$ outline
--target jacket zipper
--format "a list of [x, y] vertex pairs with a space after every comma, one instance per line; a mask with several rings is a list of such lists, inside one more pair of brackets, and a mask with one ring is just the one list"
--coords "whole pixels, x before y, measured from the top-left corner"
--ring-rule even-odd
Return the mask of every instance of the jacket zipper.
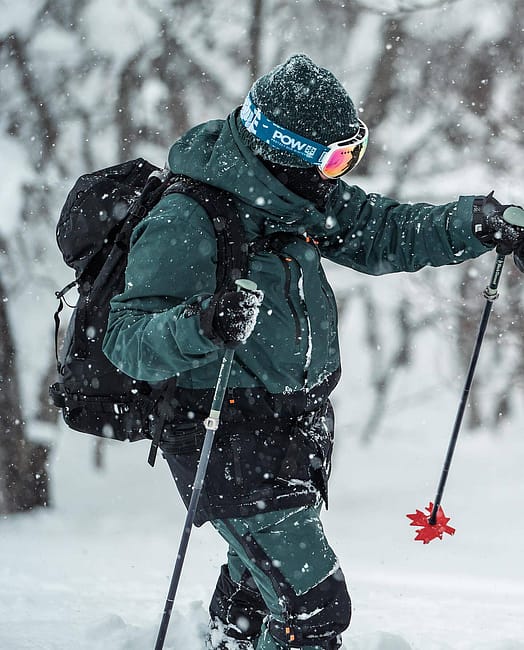
[[[328, 289], [324, 286], [324, 282], [321, 281], [321, 290], [324, 296], [326, 303], [326, 313], [330, 320], [329, 324], [334, 326], [336, 319], [336, 304], [334, 301], [334, 297], [329, 293]], [[330, 327], [326, 331], [327, 343], [329, 346], [329, 338], [333, 329]], [[327, 356], [324, 362], [324, 372], [327, 367]]]
[[298, 346], [302, 337], [302, 332], [298, 313], [291, 299], [290, 291], [291, 285], [291, 270], [289, 265], [293, 260], [289, 257], [283, 254], [279, 254], [278, 256], [283, 266], [285, 274], [285, 298], [293, 318], [295, 327], [295, 342]]

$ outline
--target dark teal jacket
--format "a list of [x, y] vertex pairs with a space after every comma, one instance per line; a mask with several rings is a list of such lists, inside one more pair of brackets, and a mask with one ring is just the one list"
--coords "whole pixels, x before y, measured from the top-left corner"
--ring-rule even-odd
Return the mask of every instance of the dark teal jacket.
[[[445, 205], [403, 204], [377, 194], [366, 195], [362, 189], [337, 181], [323, 213], [318, 211], [312, 203], [296, 195], [279, 182], [240, 140], [234, 112], [227, 120], [215, 120], [195, 127], [173, 145], [169, 154], [170, 169], [233, 193], [249, 240], [284, 230], [301, 236], [285, 248], [283, 256], [262, 252], [251, 257], [249, 276], [266, 294], [255, 331], [246, 344], [237, 349], [230, 385], [239, 387], [262, 386], [273, 394], [309, 390], [339, 368], [336, 303], [321, 264], [321, 257], [367, 274], [376, 275], [458, 263], [488, 250], [471, 234], [472, 196]], [[113, 299], [104, 350], [111, 361], [128, 375], [141, 380], [156, 381], [176, 376], [181, 387], [208, 388], [215, 384], [221, 351], [201, 333], [198, 313], [186, 318], [188, 306], [203, 301], [215, 291], [216, 240], [212, 224], [199, 205], [186, 196], [171, 193], [162, 200], [134, 231], [123, 293]]]

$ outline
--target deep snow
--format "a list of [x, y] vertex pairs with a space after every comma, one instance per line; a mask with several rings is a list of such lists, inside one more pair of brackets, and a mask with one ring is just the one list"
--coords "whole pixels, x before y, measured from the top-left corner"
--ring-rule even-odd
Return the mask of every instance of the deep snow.
[[[413, 531], [404, 515], [426, 505], [433, 493], [448, 437], [417, 428], [412, 417], [410, 426], [365, 448], [359, 445], [340, 421], [330, 509], [324, 517], [328, 535], [340, 558], [351, 589], [354, 606], [354, 622], [344, 638], [347, 650], [524, 650], [524, 565], [521, 560], [524, 531], [520, 512], [524, 494], [521, 471], [524, 444], [511, 426], [494, 436], [483, 433], [462, 437], [443, 504], [457, 529], [456, 535], [424, 545], [413, 541]], [[55, 508], [46, 512], [6, 517], [0, 524], [2, 566], [0, 572], [0, 648], [7, 650], [143, 650], [153, 647], [179, 539], [184, 513], [162, 460], [154, 471], [146, 464], [147, 444], [107, 443], [104, 472], [92, 471], [93, 442], [89, 437], [63, 430], [53, 456]], [[201, 649], [206, 619], [205, 608], [226, 549], [209, 525], [193, 532], [165, 650], [169, 649]]]

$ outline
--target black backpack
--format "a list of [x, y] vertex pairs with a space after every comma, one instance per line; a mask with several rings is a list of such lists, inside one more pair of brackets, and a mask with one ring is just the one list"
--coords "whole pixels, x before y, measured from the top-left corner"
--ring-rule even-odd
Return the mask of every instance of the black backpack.
[[[234, 280], [244, 276], [247, 269], [247, 249], [243, 227], [229, 194], [195, 180], [160, 170], [143, 159], [137, 159], [81, 176], [70, 192], [61, 212], [56, 231], [58, 245], [67, 265], [75, 270], [75, 280], [55, 294], [60, 303], [55, 315], [55, 345], [58, 379], [49, 389], [52, 404], [61, 409], [65, 422], [74, 430], [119, 440], [136, 440], [148, 438], [158, 441], [163, 423], [158, 425], [158, 406], [166, 389], [165, 382], [158, 385], [132, 379], [113, 366], [103, 353], [102, 348], [111, 298], [123, 291], [125, 270], [130, 239], [133, 229], [165, 194], [175, 192], [187, 194], [201, 204], [212, 221], [217, 239], [217, 292], [234, 286]], [[69, 322], [63, 345], [59, 351], [58, 339], [61, 313], [65, 302], [64, 296], [74, 286], [78, 289], [79, 297]]]

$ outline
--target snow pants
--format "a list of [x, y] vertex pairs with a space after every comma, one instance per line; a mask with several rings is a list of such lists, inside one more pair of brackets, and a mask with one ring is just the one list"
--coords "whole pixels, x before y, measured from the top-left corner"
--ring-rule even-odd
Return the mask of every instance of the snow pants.
[[319, 516], [319, 507], [303, 506], [286, 510], [264, 513], [249, 517], [213, 520], [213, 525], [229, 545], [228, 564], [223, 566], [210, 607], [210, 615], [223, 623], [229, 637], [250, 640], [256, 650], [281, 650], [289, 648], [301, 648], [305, 650], [334, 650], [339, 647], [339, 634], [350, 625], [351, 605], [343, 574], [336, 556], [327, 542]]

